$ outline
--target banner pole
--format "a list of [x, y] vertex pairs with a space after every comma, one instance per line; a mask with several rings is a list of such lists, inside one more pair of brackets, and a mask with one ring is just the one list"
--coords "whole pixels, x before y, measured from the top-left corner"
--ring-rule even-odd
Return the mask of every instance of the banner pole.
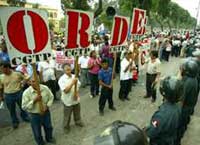
[[[79, 69], [78, 62], [79, 57], [80, 56], [76, 55], [75, 60], [75, 78], [78, 78], [79, 73]], [[74, 99], [77, 100], [78, 98], [77, 92], [78, 94], [77, 90], [78, 80], [75, 84], [74, 91]]]
[[113, 85], [114, 76], [115, 72], [116, 65], [117, 55], [115, 51], [114, 54], [114, 61], [113, 65], [112, 74], [111, 85]]
[[[41, 94], [39, 82], [38, 76], [36, 70], [36, 63], [35, 62], [31, 64], [33, 69], [33, 74], [36, 85], [36, 89], [38, 97], [39, 96], [41, 96]], [[43, 114], [44, 112], [44, 108], [42, 100], [42, 97], [41, 100], [37, 102], [39, 105], [40, 110], [40, 114]]]

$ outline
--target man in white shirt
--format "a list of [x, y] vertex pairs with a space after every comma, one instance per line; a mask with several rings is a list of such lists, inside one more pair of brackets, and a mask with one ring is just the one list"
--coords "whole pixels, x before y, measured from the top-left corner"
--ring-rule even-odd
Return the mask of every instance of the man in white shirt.
[[51, 91], [52, 92], [54, 96], [54, 100], [57, 100], [56, 95], [56, 82], [57, 84], [56, 77], [56, 65], [54, 60], [49, 58], [48, 60], [41, 62], [39, 62], [38, 67], [39, 74], [40, 80], [43, 83], [47, 86], [48, 86]]
[[120, 84], [119, 99], [122, 101], [127, 100], [131, 100], [128, 97], [128, 95], [130, 91], [130, 72], [132, 68], [133, 61], [130, 61], [130, 59], [132, 55], [132, 53], [130, 52], [125, 52], [125, 56], [121, 62], [120, 78]]
[[146, 81], [146, 95], [143, 97], [146, 98], [152, 97], [152, 102], [155, 102], [156, 100], [156, 90], [155, 85], [158, 83], [161, 71], [160, 68], [160, 64], [161, 64], [159, 59], [158, 58], [158, 51], [154, 50], [153, 49], [150, 53], [150, 55], [151, 59], [147, 62], [147, 66]]
[[[65, 133], [69, 133], [70, 129], [70, 125], [71, 115], [73, 111], [74, 116], [74, 120], [76, 125], [82, 127], [84, 126], [81, 120], [80, 107], [80, 102], [79, 89], [80, 83], [76, 77], [71, 73], [72, 70], [70, 65], [68, 64], [64, 64], [63, 67], [64, 73], [60, 78], [58, 82], [59, 85], [62, 92], [61, 99], [64, 105], [64, 118], [63, 122], [64, 130]], [[75, 85], [77, 85], [77, 89], [75, 92]]]
[[80, 57], [78, 62], [81, 75], [80, 76], [81, 84], [83, 88], [87, 87], [85, 86], [89, 84], [89, 79], [90, 81], [88, 71], [88, 66], [89, 56], [86, 54], [84, 54], [84, 55]]

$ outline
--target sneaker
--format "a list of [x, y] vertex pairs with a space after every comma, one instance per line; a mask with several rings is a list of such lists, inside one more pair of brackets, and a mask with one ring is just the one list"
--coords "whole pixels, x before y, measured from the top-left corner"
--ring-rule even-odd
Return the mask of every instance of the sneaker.
[[104, 111], [99, 111], [99, 115], [101, 116], [104, 116]]
[[113, 111], [116, 111], [116, 109], [117, 108], [113, 107], [108, 108]]

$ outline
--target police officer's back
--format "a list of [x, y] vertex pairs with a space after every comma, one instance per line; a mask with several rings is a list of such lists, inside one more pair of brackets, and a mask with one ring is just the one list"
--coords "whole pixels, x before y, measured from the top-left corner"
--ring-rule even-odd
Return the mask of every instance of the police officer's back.
[[176, 145], [178, 127], [179, 125], [181, 110], [179, 106], [175, 103], [178, 101], [178, 97], [180, 97], [183, 86], [182, 82], [175, 77], [166, 77], [165, 79], [161, 81], [160, 87], [160, 91], [164, 98], [164, 100], [163, 104], [159, 107], [158, 111], [156, 111], [152, 117], [150, 124], [145, 130], [147, 134], [147, 135], [150, 139], [150, 145]]
[[184, 86], [183, 93], [184, 91], [183, 96], [181, 100], [182, 101], [183, 109], [187, 108], [188, 112], [190, 115], [193, 114], [195, 105], [196, 105], [198, 97], [198, 91], [199, 93], [198, 87], [198, 83], [197, 76], [199, 71], [198, 69], [198, 65], [193, 59], [189, 58], [183, 63], [181, 67], [182, 79]]

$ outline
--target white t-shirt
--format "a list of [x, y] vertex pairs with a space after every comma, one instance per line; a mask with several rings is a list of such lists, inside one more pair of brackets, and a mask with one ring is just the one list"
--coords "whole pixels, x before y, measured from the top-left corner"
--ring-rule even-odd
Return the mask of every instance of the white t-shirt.
[[129, 61], [125, 58], [123, 58], [122, 62], [121, 60], [121, 65], [120, 76], [120, 80], [129, 80], [130, 78], [130, 72], [128, 69], [127, 72], [124, 72], [128, 65], [129, 65]]
[[161, 64], [160, 60], [157, 58], [154, 63], [153, 61], [152, 63], [151, 59], [148, 61], [147, 66], [147, 73], [150, 74], [156, 74], [162, 71], [160, 69], [160, 64]]
[[56, 66], [55, 61], [51, 59], [50, 61], [49, 59], [49, 64], [47, 61], [39, 62], [38, 67], [38, 71], [40, 72], [42, 71], [43, 73], [42, 74], [44, 83], [45, 82], [50, 80], [54, 80], [56, 79], [55, 74], [55, 70]]
[[[61, 97], [62, 102], [67, 106], [70, 106], [78, 104], [80, 101], [80, 97], [78, 100], [74, 100], [74, 84], [71, 89], [68, 93], [66, 93], [64, 92], [65, 88], [72, 83], [73, 80], [75, 76], [73, 74], [72, 77], [70, 77], [65, 74], [63, 74], [60, 78], [58, 82], [60, 88], [62, 92]], [[78, 91], [80, 86], [80, 82], [78, 80], [77, 91]]]
[[80, 64], [80, 67], [84, 69], [88, 68], [88, 66], [89, 56], [84, 57], [86, 56], [81, 56], [79, 59], [78, 64]]

